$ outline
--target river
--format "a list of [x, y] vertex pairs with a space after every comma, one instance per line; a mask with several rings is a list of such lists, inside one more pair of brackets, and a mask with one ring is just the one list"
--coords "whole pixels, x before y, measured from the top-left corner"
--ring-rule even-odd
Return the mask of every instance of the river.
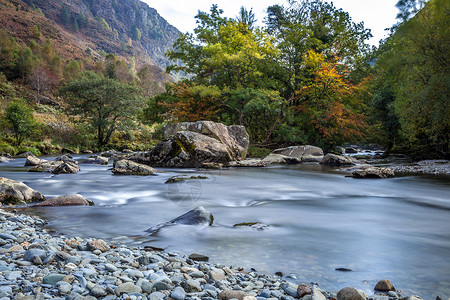
[[[76, 174], [53, 175], [48, 173], [29, 173], [24, 165], [25, 159], [17, 159], [0, 165], [0, 176], [23, 182], [44, 194], [48, 198], [60, 195], [78, 193], [95, 202], [95, 206], [89, 207], [25, 208], [22, 212], [39, 215], [49, 221], [49, 225], [59, 233], [70, 236], [95, 237], [139, 246], [152, 245], [183, 254], [195, 252], [208, 255], [212, 262], [242, 266], [272, 275], [276, 272], [283, 272], [288, 280], [295, 282], [317, 283], [326, 290], [337, 290], [348, 285], [363, 290], [370, 295], [377, 280], [390, 279], [396, 288], [408, 294], [416, 294], [425, 299], [433, 299], [438, 295], [450, 298], [450, 180], [446, 177], [406, 176], [380, 180], [360, 180], [345, 177], [343, 173], [331, 168], [310, 164], [261, 168], [239, 168], [205, 171], [190, 169], [165, 169], [157, 176], [115, 176], [108, 169], [112, 166], [80, 165], [81, 171]], [[176, 217], [201, 204], [215, 216], [213, 227], [197, 227], [181, 225], [166, 227], [153, 236], [146, 235], [145, 229]], [[209, 179], [172, 184], [163, 184], [168, 178], [177, 174], [204, 175]], [[235, 228], [232, 224], [254, 221], [269, 225], [263, 230], [241, 227]], [[351, 272], [336, 271], [337, 267], [351, 269]], [[79, 159], [85, 156], [74, 156]]]

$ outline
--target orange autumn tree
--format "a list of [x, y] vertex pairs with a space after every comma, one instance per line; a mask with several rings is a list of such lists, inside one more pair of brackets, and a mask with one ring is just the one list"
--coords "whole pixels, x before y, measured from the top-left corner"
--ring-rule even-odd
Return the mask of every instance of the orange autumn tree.
[[219, 106], [219, 102], [221, 95], [220, 89], [215, 86], [193, 85], [183, 82], [179, 83], [173, 83], [169, 85], [166, 95], [168, 96], [162, 104], [167, 108], [172, 118], [180, 122], [196, 121], [201, 120], [217, 120], [219, 116], [218, 114], [220, 110]]
[[362, 100], [362, 95], [365, 90], [365, 81], [356, 85], [351, 83], [346, 77], [346, 72], [344, 66], [338, 63], [337, 59], [326, 61], [324, 54], [310, 50], [307, 54], [304, 63], [304, 71], [302, 75], [303, 86], [295, 94], [292, 109], [294, 112], [297, 125], [302, 129], [308, 142], [329, 149], [346, 142], [358, 140], [364, 135], [364, 128], [367, 127], [364, 115], [361, 113], [364, 107]]

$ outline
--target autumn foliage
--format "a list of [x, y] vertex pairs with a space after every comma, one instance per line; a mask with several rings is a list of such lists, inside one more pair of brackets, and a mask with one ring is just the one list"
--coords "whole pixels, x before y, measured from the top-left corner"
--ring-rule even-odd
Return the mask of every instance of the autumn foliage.
[[329, 145], [337, 145], [345, 141], [357, 140], [363, 137], [364, 133], [364, 129], [367, 125], [365, 122], [365, 117], [361, 112], [363, 106], [360, 95], [364, 90], [365, 83], [363, 82], [357, 85], [351, 83], [345, 76], [345, 71], [337, 71], [343, 67], [337, 63], [337, 59], [330, 59], [328, 62], [323, 55], [310, 50], [305, 59], [305, 67], [307, 71], [303, 79], [304, 85], [295, 93], [294, 102], [292, 109], [297, 115], [299, 125], [303, 127], [310, 140], [315, 140], [316, 144]]

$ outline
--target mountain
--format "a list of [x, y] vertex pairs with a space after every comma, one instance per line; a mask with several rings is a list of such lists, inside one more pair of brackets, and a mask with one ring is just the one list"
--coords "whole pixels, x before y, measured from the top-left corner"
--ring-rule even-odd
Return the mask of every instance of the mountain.
[[169, 62], [164, 53], [172, 47], [180, 32], [157, 13], [157, 11], [139, 0], [4, 0], [0, 0], [0, 18], [3, 23], [2, 27], [25, 43], [32, 39], [30, 28], [37, 25], [44, 37], [50, 38], [58, 51], [66, 58], [79, 59], [85, 57], [86, 53], [95, 57], [99, 57], [108, 53], [112, 53], [118, 56], [135, 58], [137, 64], [141, 65], [146, 63], [165, 68]]

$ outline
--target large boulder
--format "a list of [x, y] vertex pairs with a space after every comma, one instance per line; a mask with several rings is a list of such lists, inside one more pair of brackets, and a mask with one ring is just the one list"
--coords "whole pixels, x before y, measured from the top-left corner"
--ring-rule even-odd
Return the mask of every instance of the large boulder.
[[121, 160], [115, 161], [113, 167], [112, 172], [117, 175], [156, 175], [156, 170], [151, 167], [147, 165], [141, 164], [128, 160], [123, 159], [125, 160]]
[[167, 138], [181, 131], [186, 131], [195, 132], [212, 138], [217, 140], [226, 146], [229, 153], [233, 160], [238, 160], [246, 156], [249, 144], [249, 136], [244, 126], [235, 125], [227, 126], [223, 124], [210, 121], [198, 121], [196, 122], [186, 122], [166, 125], [164, 128], [164, 137]]
[[31, 207], [35, 207], [56, 206], [90, 206], [95, 205], [93, 201], [89, 200], [82, 196], [78, 194], [75, 194], [71, 195], [65, 195], [52, 198], [36, 204], [31, 205]]
[[162, 223], [148, 229], [147, 232], [154, 233], [158, 231], [163, 227], [176, 224], [191, 225], [205, 225], [210, 226], [213, 224], [214, 218], [211, 212], [207, 211], [204, 207], [200, 206], [168, 222]]
[[319, 162], [323, 160], [324, 154], [323, 150], [321, 148], [309, 145], [304, 145], [300, 146], [293, 146], [285, 148], [277, 149], [272, 152], [273, 154], [277, 154], [289, 157], [298, 158], [302, 162]]
[[331, 166], [336, 166], [355, 165], [359, 163], [360, 162], [356, 159], [348, 156], [342, 156], [334, 154], [329, 153], [324, 156], [324, 157], [320, 163], [321, 164]]
[[21, 204], [29, 202], [40, 201], [45, 200], [44, 196], [40, 193], [32, 189], [23, 183], [12, 180], [6, 178], [0, 177], [0, 204]]
[[201, 167], [203, 163], [208, 163], [210, 162], [227, 164], [231, 161], [236, 159], [236, 157], [232, 156], [227, 148], [227, 146], [216, 139], [196, 132], [186, 131], [179, 131], [158, 144], [149, 154], [148, 164], [169, 167]]

